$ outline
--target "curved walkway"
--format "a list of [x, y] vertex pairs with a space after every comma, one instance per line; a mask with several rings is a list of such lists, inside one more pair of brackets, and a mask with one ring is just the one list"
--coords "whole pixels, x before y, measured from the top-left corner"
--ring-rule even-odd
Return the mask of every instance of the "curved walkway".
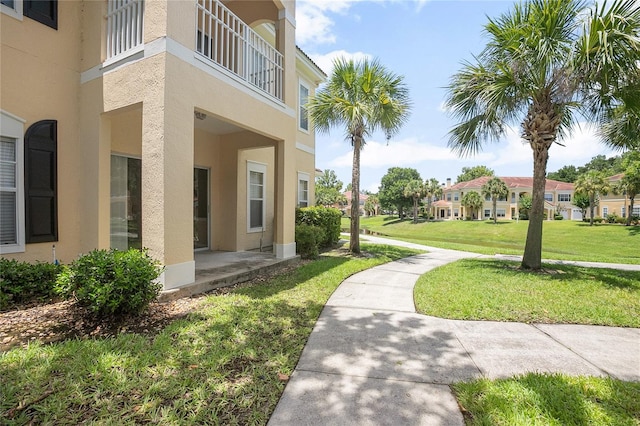
[[449, 320], [416, 314], [413, 300], [413, 288], [420, 275], [434, 268], [462, 258], [481, 257], [477, 254], [447, 250], [367, 236], [364, 240], [421, 249], [430, 252], [375, 267], [351, 276], [341, 284], [328, 301], [311, 334], [295, 370], [270, 420], [268, 425], [464, 425], [463, 417], [448, 384], [481, 377], [500, 378], [527, 372], [561, 372], [574, 375], [612, 376], [624, 380], [640, 381], [640, 329], [574, 325], [555, 325]]

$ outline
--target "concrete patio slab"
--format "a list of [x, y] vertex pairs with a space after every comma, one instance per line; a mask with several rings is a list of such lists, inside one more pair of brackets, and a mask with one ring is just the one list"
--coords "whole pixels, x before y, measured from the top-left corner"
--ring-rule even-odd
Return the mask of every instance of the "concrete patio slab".
[[279, 403], [268, 424], [274, 426], [352, 425], [356, 426], [379, 425], [398, 426], [396, 425], [461, 426], [465, 424], [455, 399], [447, 385], [439, 385], [317, 373], [297, 370], [291, 377], [285, 393]]

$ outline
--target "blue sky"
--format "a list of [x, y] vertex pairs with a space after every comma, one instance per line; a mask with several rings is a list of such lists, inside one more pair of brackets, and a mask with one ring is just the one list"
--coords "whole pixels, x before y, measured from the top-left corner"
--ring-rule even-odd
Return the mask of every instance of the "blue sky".
[[[495, 17], [509, 9], [513, 1], [449, 0], [298, 0], [296, 13], [297, 43], [328, 75], [331, 71], [331, 62], [337, 56], [376, 57], [391, 71], [404, 76], [410, 90], [413, 106], [411, 117], [400, 133], [387, 144], [383, 134], [377, 134], [368, 139], [361, 158], [361, 188], [377, 193], [381, 178], [391, 166], [416, 168], [423, 179], [436, 178], [443, 183], [449, 176], [454, 182], [464, 166], [485, 165], [495, 170], [497, 176], [531, 176], [533, 167], [531, 149], [520, 140], [517, 126], [500, 142], [486, 145], [481, 153], [469, 158], [458, 158], [447, 146], [448, 132], [455, 123], [442, 109], [445, 92], [450, 76], [459, 70], [461, 62], [472, 59], [473, 54], [478, 54], [487, 43], [482, 31], [488, 16]], [[598, 153], [610, 156], [616, 154], [597, 141], [592, 127], [585, 123], [565, 142], [566, 148], [555, 144], [551, 149], [547, 171], [554, 171], [565, 165], [582, 166]], [[343, 129], [337, 127], [328, 134], [316, 135], [316, 168], [334, 170], [345, 185], [351, 181], [352, 152], [349, 143], [345, 141]]]

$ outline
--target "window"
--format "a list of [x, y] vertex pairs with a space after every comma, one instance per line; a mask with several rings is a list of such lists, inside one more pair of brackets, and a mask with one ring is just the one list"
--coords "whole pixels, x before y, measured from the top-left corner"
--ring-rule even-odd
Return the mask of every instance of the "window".
[[25, 211], [26, 243], [54, 242], [58, 240], [57, 209], [57, 120], [43, 120], [30, 125], [25, 134], [24, 150], [25, 162]]
[[602, 213], [603, 217], [607, 217], [608, 213], [608, 206], [603, 206], [602, 211]]
[[309, 205], [308, 195], [309, 191], [309, 174], [300, 172], [298, 174], [298, 207], [308, 207]]
[[544, 196], [545, 201], [549, 202], [553, 202], [553, 194], [551, 193], [545, 193]]
[[458, 208], [454, 208], [454, 217], [458, 217], [459, 215], [459, 210]]
[[450, 202], [451, 200], [451, 193], [447, 193], [446, 198], [446, 200]]
[[307, 131], [309, 130], [309, 126], [308, 113], [306, 105], [308, 101], [309, 93], [309, 88], [305, 84], [301, 82], [299, 86], [299, 125], [300, 129]]
[[516, 201], [515, 193], [512, 193], [511, 196], [511, 203], [515, 203]]
[[634, 206], [633, 210], [632, 211], [632, 216], [640, 216], [640, 206]]
[[19, 20], [22, 20], [23, 12], [23, 5], [22, 0], [0, 0], [0, 11], [5, 14], [13, 17]]
[[570, 202], [571, 200], [571, 194], [566, 194], [568, 193], [563, 194], [561, 193], [557, 195], [558, 199], [558, 202]]
[[24, 9], [23, 11], [24, 15], [45, 25], [57, 30], [58, 20], [58, 0], [24, 0]]
[[264, 229], [265, 217], [265, 201], [266, 179], [266, 165], [252, 162], [247, 162], [248, 178], [248, 213], [248, 232], [259, 232]]
[[24, 177], [23, 166], [24, 162], [23, 127], [24, 121], [4, 112], [1, 113], [0, 128], [1, 133], [0, 138], [0, 254], [24, 252], [25, 241], [24, 210]]
[[625, 206], [622, 206], [621, 209], [621, 215], [624, 219], [626, 217], [626, 213]]
[[502, 217], [506, 217], [506, 210], [504, 209], [496, 209], [496, 215], [498, 218]]
[[141, 160], [118, 155], [111, 155], [111, 189], [110, 212], [110, 247], [125, 251], [130, 248], [142, 248], [142, 222], [141, 175]]
[[489, 209], [484, 209], [484, 218], [490, 218], [491, 216], [491, 210]]
[[459, 199], [459, 193], [457, 192], [455, 193], [454, 194], [454, 201], [458, 201]]

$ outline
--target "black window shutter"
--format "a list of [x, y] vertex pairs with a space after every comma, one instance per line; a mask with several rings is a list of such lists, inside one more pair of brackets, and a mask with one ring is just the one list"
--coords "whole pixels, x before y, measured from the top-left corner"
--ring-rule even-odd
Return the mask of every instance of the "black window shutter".
[[57, 120], [42, 120], [30, 126], [25, 135], [25, 205], [26, 227], [26, 243], [50, 242], [58, 240], [57, 193]]
[[45, 25], [57, 30], [58, 26], [58, 0], [24, 0], [23, 7], [23, 14], [28, 17], [37, 21]]

